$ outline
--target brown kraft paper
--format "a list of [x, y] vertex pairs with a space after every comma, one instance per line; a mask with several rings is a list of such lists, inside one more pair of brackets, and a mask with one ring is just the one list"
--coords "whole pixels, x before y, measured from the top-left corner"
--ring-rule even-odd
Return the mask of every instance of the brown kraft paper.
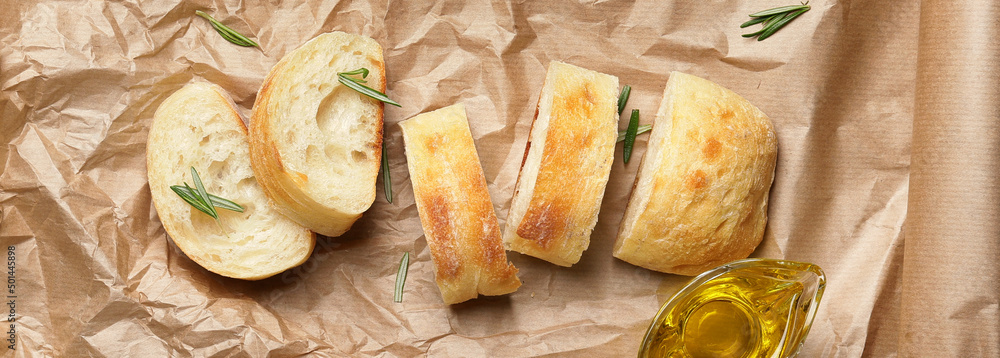
[[[690, 278], [648, 271], [612, 258], [611, 250], [647, 138], [639, 135], [630, 165], [622, 164], [620, 144], [590, 246], [579, 263], [568, 269], [510, 252], [524, 286], [512, 294], [444, 306], [433, 278], [433, 266], [413, 200], [398, 121], [463, 101], [500, 226], [504, 225], [546, 66], [554, 59], [615, 76], [634, 89], [625, 111], [640, 109], [642, 124], [651, 123], [670, 70], [707, 78], [740, 94], [771, 117], [778, 137], [778, 159], [764, 240], [752, 256], [814, 262], [825, 270], [829, 284], [801, 357], [997, 356], [998, 159], [997, 106], [997, 4], [985, 3], [853, 1], [810, 1], [812, 9], [763, 42], [741, 37], [747, 14], [796, 1], [715, 2], [693, 1], [641, 2], [369, 2], [289, 1], [270, 3], [192, 1], [118, 2], [25, 0], [4, 2], [0, 8], [0, 241], [15, 265], [15, 350], [0, 346], [0, 355], [20, 357], [53, 356], [633, 356], [654, 313]], [[385, 108], [385, 136], [394, 192], [393, 204], [379, 194], [372, 208], [341, 238], [320, 238], [310, 259], [301, 266], [263, 281], [247, 282], [214, 275], [183, 256], [164, 231], [151, 202], [145, 167], [145, 143], [154, 110], [173, 91], [192, 81], [208, 81], [226, 88], [244, 114], [249, 114], [261, 81], [280, 57], [320, 33], [340, 30], [372, 37], [384, 47], [388, 95], [404, 106]], [[262, 45], [245, 49], [225, 41], [194, 10], [203, 10]], [[404, 251], [411, 261], [402, 303], [393, 303], [394, 277]]]

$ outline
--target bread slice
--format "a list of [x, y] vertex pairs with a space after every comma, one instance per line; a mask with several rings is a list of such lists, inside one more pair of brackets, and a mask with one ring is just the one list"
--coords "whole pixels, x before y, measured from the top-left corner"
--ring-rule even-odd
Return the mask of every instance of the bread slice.
[[775, 134], [770, 119], [762, 112], [737, 94], [710, 81], [680, 72], [671, 72], [653, 128], [620, 229], [614, 248], [614, 256], [630, 263], [653, 270], [684, 275], [694, 275], [730, 261], [747, 257], [761, 241], [765, 229], [769, 190], [773, 181], [777, 149]]
[[500, 295], [514, 292], [522, 284], [516, 276], [517, 270], [507, 259], [501, 240], [498, 222], [492, 205], [484, 176], [470, 130], [464, 105], [458, 104], [422, 114], [400, 123], [404, 137], [407, 160], [417, 208], [434, 264], [436, 280], [445, 303], [452, 304], [475, 298], [479, 295]]
[[385, 92], [385, 73], [381, 46], [371, 38], [340, 32], [333, 32], [320, 35], [287, 54], [274, 66], [264, 81], [255, 102], [250, 127], [250, 148], [253, 170], [264, 190], [281, 211], [297, 222], [320, 234], [331, 236], [340, 236], [370, 207], [375, 198], [375, 185], [380, 165], [383, 117], [383, 103], [358, 93], [338, 82], [337, 73], [366, 68], [370, 71], [366, 86]]
[[579, 261], [583, 251], [589, 246], [590, 235], [596, 223], [606, 184], [609, 178], [617, 136], [617, 113], [618, 81], [616, 77], [559, 62], [550, 62], [531, 130], [525, 158], [515, 189], [504, 233], [504, 242], [508, 249], [546, 260], [561, 266], [570, 266]]
[[[272, 209], [254, 177], [250, 167], [247, 130], [231, 99], [220, 87], [205, 83], [192, 83], [173, 93], [156, 110], [147, 143], [147, 172], [154, 205], [166, 231], [181, 250], [191, 259], [208, 270], [227, 277], [250, 280], [266, 278], [303, 263], [311, 254], [315, 241], [313, 233]], [[217, 208], [220, 222], [191, 206], [170, 189], [171, 185], [193, 184], [190, 167], [197, 169], [208, 193], [231, 200], [246, 208], [242, 213]]]

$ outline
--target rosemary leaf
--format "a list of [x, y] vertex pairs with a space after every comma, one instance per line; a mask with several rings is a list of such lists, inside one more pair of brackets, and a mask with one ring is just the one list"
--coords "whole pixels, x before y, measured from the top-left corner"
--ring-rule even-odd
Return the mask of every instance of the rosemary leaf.
[[193, 190], [185, 184], [185, 186], [176, 185], [169, 187], [177, 194], [186, 202], [196, 209], [212, 217], [211, 211], [199, 200], [192, 194]]
[[[354, 70], [356, 71], [338, 73], [338, 81], [348, 87], [364, 95], [391, 105], [401, 107], [400, 104], [388, 98], [386, 94], [359, 83], [360, 80], [348, 76], [353, 72], [356, 72], [360, 70]], [[367, 73], [367, 69], [362, 68], [366, 74]]]
[[760, 17], [748, 21], [740, 25], [740, 28], [744, 28], [755, 24], [763, 22], [769, 19], [771, 17]]
[[757, 39], [758, 41], [762, 41], [772, 35], [786, 25], [786, 24], [805, 12], [809, 9], [803, 9], [796, 12], [787, 14], [781, 20], [777, 20], [767, 27], [765, 28], [764, 32], [759, 35]]
[[237, 45], [247, 47], [259, 47], [259, 45], [254, 41], [248, 38], [218, 21], [211, 16], [200, 10], [196, 10], [196, 15], [204, 18], [209, 21], [213, 28], [226, 40]]
[[218, 28], [216, 28], [217, 31], [223, 38], [232, 43], [238, 44], [241, 46], [245, 46], [241, 44], [244, 43], [239, 38], [234, 36], [230, 33], [225, 31], [226, 30], [221, 30]]
[[764, 18], [763, 27], [758, 31], [753, 33], [741, 35], [746, 38], [753, 37], [761, 35], [771, 28], [770, 26], [775, 20], [779, 21], [788, 15], [786, 13], [779, 14]]
[[[209, 198], [211, 202], [215, 207], [237, 212], [244, 212], [246, 208], [228, 199], [217, 196], [213, 194], [209, 193]], [[194, 199], [193, 188], [177, 185], [169, 187], [184, 199], [185, 195], [189, 196], [194, 200], [198, 199]]]
[[245, 212], [244, 207], [228, 199], [207, 193], [199, 174], [195, 168], [191, 166], [191, 173], [195, 184], [195, 188], [193, 188], [185, 182], [183, 186], [179, 185], [170, 186], [170, 189], [176, 193], [183, 200], [196, 209], [212, 217], [223, 231], [225, 231], [221, 224], [219, 216], [216, 207], [237, 212]]
[[618, 101], [618, 109], [619, 115], [621, 115], [623, 111], [628, 99], [630, 94], [631, 88], [629, 85], [625, 85], [622, 90]]
[[[642, 134], [651, 130], [653, 125], [649, 124], [645, 124], [647, 125], [640, 125], [638, 128], [636, 133], [637, 135]], [[628, 129], [619, 131], [618, 136], [616, 142], [621, 142], [625, 140], [627, 130]]]
[[789, 13], [781, 13], [783, 14], [772, 15], [774, 16], [767, 17], [763, 24], [764, 29], [768, 28], [771, 24], [777, 21], [779, 21], [785, 18]]
[[211, 216], [218, 221], [218, 214], [213, 205], [207, 201], [208, 194], [204, 187], [204, 186], [198, 173], [194, 167], [191, 167], [191, 171], [194, 183], [197, 190], [198, 195], [196, 197], [202, 204], [208, 208], [211, 213], [210, 216]]
[[408, 252], [405, 252], [402, 258], [397, 272], [395, 288], [394, 297], [394, 302], [399, 303], [402, 301], [403, 290], [405, 283], [408, 268], [409, 260], [409, 256]]
[[786, 13], [798, 10], [811, 8], [810, 7], [807, 2], [800, 5], [791, 5], [773, 8], [757, 12], [749, 15], [751, 17], [763, 17], [770, 16], [778, 14]]
[[228, 34], [232, 37], [229, 41], [235, 44], [246, 47], [259, 47], [259, 44], [236, 31], [224, 26], [219, 23], [219, 26], [215, 26], [217, 30], [222, 30]]
[[363, 67], [356, 70], [347, 72], [342, 72], [342, 74], [347, 75], [356, 75], [361, 74], [362, 78], [366, 78], [369, 74], [369, 70]]
[[624, 163], [626, 164], [630, 161], [631, 154], [635, 141], [638, 129], [639, 117], [639, 113], [640, 113], [638, 109], [632, 109], [631, 116], [624, 141], [623, 154]]
[[216, 196], [212, 194], [209, 194], [209, 198], [211, 202], [215, 207], [237, 212], [244, 212], [246, 208], [230, 200]]
[[[386, 150], [385, 143], [385, 139], [383, 138], [382, 143], [381, 168], [382, 174], [383, 174], [384, 192], [385, 197], [388, 202], [392, 204], [392, 185]], [[383, 131], [383, 137], [384, 137], [384, 129]]]

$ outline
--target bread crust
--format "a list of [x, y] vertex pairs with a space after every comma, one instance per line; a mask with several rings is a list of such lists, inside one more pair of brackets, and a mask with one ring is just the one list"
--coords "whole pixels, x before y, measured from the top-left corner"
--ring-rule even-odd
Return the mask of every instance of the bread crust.
[[422, 114], [400, 123], [404, 137], [408, 167], [418, 212], [435, 267], [435, 279], [446, 304], [459, 303], [482, 295], [500, 295], [514, 292], [522, 284], [516, 276], [517, 270], [507, 259], [501, 240], [498, 222], [490, 198], [486, 182], [470, 130], [464, 105], [460, 103]]
[[[238, 279], [255, 280], [266, 278], [301, 264], [310, 256], [315, 243], [315, 234], [270, 208], [262, 190], [253, 178], [248, 157], [247, 128], [229, 95], [217, 85], [199, 82], [187, 85], [164, 100], [155, 112], [147, 143], [147, 171], [153, 203], [165, 229], [179, 249], [194, 261], [211, 272]], [[189, 167], [197, 168], [209, 192], [233, 200], [247, 208], [243, 214], [218, 208], [221, 224], [216, 224], [211, 217], [194, 209], [168, 187], [186, 182], [192, 185]]]
[[680, 72], [671, 72], [652, 131], [614, 248], [614, 256], [627, 262], [653, 270], [684, 275], [695, 275], [724, 263], [747, 257], [761, 241], [766, 226], [768, 197], [773, 178], [777, 152], [777, 142], [771, 121], [764, 113], [737, 94], [710, 81]]
[[274, 66], [264, 81], [256, 99], [250, 125], [250, 146], [252, 167], [260, 183], [277, 208], [297, 222], [320, 234], [333, 237], [344, 234], [375, 200], [375, 185], [380, 163], [383, 120], [383, 104], [343, 86], [337, 80], [337, 73], [366, 68], [370, 71], [366, 85], [385, 93], [385, 70], [381, 46], [371, 38], [340, 32], [333, 32], [320, 35], [287, 54]]
[[588, 246], [591, 232], [595, 226], [612, 164], [617, 134], [618, 115], [616, 110], [618, 81], [616, 77], [555, 61], [550, 63], [530, 132], [524, 163], [519, 174], [508, 220], [504, 232], [504, 242], [508, 249], [546, 260], [560, 266], [570, 266], [578, 261]]

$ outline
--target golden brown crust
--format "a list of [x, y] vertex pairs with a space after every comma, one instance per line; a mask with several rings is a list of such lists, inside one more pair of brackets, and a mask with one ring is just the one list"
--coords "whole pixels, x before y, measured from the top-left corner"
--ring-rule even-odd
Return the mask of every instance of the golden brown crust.
[[772, 124], [766, 115], [737, 94], [709, 81], [691, 75], [675, 72], [670, 76], [645, 156], [642, 161], [614, 249], [614, 256], [630, 263], [658, 271], [687, 275], [694, 275], [730, 261], [747, 257], [761, 241], [766, 224], [767, 200], [774, 174], [777, 146]]
[[[578, 195], [594, 195], [593, 190], [603, 190], [603, 188], [588, 187], [586, 181], [591, 173], [588, 158], [578, 154], [593, 149], [595, 134], [591, 129], [606, 127], [607, 113], [606, 103], [597, 103], [589, 88], [595, 85], [589, 82], [573, 83], [564, 80], [557, 83], [557, 93], [553, 100], [551, 116], [546, 137], [546, 151], [543, 155], [536, 183], [535, 192], [530, 202], [526, 213], [517, 230], [518, 235], [525, 239], [533, 241], [543, 250], [549, 249], [552, 241], [567, 238], [567, 227], [574, 217], [587, 215], [590, 208], [572, 205], [572, 197]], [[590, 192], [579, 192], [567, 196], [564, 188], [590, 188]]]
[[[532, 125], [532, 139], [544, 138], [543, 144], [530, 143], [526, 150], [528, 152], [519, 177], [504, 240], [510, 249], [566, 266], [576, 263], [588, 245], [590, 233], [596, 223], [597, 216], [610, 170], [617, 134], [617, 78], [554, 61], [550, 66]], [[526, 172], [535, 179], [522, 184]], [[545, 123], [542, 127], [537, 126], [540, 115]], [[530, 151], [538, 151], [533, 162]]]
[[462, 104], [452, 106], [422, 114], [400, 123], [404, 135], [407, 160], [417, 208], [435, 267], [435, 275], [445, 303], [452, 304], [475, 298], [478, 294], [497, 295], [513, 292], [521, 285], [516, 276], [517, 270], [507, 260], [503, 249], [496, 217]]
[[[452, 224], [450, 214], [455, 209], [450, 208], [447, 199], [438, 192], [428, 192], [427, 195], [421, 195], [419, 207], [424, 207], [426, 213], [422, 216], [427, 218], [421, 222], [425, 227], [425, 236], [431, 248], [437, 279], [443, 281], [454, 281], [460, 278], [461, 260], [455, 249], [458, 243], [451, 229]], [[426, 225], [422, 222], [426, 221]]]

